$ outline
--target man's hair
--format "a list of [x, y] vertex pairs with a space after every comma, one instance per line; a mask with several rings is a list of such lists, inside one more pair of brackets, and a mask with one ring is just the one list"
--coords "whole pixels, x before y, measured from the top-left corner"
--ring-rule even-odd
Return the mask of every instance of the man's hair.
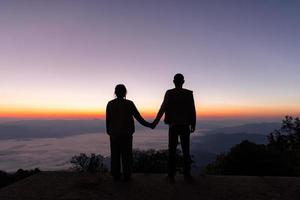
[[175, 73], [174, 80], [173, 81], [176, 86], [179, 85], [177, 86], [183, 85], [184, 81], [184, 76], [182, 74], [178, 73], [176, 75]]
[[119, 85], [116, 85], [115, 90], [115, 95], [119, 98], [124, 98], [125, 97], [127, 93], [127, 89], [126, 89], [125, 85], [121, 84], [117, 84]]

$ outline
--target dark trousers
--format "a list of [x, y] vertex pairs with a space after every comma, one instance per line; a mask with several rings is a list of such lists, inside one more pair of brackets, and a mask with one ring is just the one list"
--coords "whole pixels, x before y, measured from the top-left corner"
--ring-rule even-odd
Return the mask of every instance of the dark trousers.
[[180, 137], [181, 146], [183, 155], [184, 164], [183, 168], [183, 172], [185, 176], [189, 176], [190, 175], [191, 167], [190, 144], [190, 129], [188, 125], [174, 125], [169, 127], [169, 146], [168, 167], [168, 175], [171, 176], [175, 176], [176, 172], [176, 151], [178, 143], [178, 138]]
[[125, 177], [130, 177], [132, 172], [132, 136], [110, 136], [111, 159], [111, 172], [112, 176], [116, 177], [120, 177], [121, 175], [121, 163], [122, 165], [122, 170]]

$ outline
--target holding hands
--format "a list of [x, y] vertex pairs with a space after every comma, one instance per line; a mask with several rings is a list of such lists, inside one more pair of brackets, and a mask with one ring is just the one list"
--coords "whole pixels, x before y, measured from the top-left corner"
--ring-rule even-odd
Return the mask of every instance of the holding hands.
[[154, 129], [157, 125], [159, 122], [160, 118], [156, 117], [156, 119], [151, 123], [149, 124], [151, 124], [150, 128]]
[[153, 129], [157, 126], [157, 123], [152, 122], [151, 124], [150, 122], [150, 128]]
[[147, 127], [153, 129], [157, 126], [158, 123], [154, 121], [152, 123], [146, 122], [148, 123], [144, 125]]

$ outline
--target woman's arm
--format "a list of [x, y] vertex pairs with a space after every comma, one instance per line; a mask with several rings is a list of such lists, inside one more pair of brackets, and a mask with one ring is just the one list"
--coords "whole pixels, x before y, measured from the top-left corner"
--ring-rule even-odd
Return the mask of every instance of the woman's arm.
[[132, 104], [132, 109], [134, 118], [141, 124], [144, 126], [149, 127], [151, 127], [151, 123], [148, 122], [144, 120], [144, 118], [142, 117], [134, 104], [133, 102]]

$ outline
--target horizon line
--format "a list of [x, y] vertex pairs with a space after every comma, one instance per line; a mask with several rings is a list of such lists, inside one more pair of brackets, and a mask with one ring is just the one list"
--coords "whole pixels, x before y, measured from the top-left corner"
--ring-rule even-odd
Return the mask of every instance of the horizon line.
[[[295, 107], [286, 108], [280, 107], [256, 106], [224, 106], [217, 105], [215, 106], [196, 106], [197, 116], [198, 119], [222, 119], [239, 118], [243, 119], [252, 118], [282, 118], [288, 115], [293, 116], [300, 116], [300, 109], [296, 109]], [[66, 119], [64, 118], [73, 119], [93, 119], [97, 118], [101, 119], [105, 119], [105, 109], [101, 108], [70, 108], [30, 107], [4, 107], [0, 114], [0, 118], [39, 118], [43, 119], [47, 118], [52, 119]], [[153, 109], [146, 108], [140, 109], [140, 113], [144, 118], [151, 119], [155, 118], [158, 111]]]

